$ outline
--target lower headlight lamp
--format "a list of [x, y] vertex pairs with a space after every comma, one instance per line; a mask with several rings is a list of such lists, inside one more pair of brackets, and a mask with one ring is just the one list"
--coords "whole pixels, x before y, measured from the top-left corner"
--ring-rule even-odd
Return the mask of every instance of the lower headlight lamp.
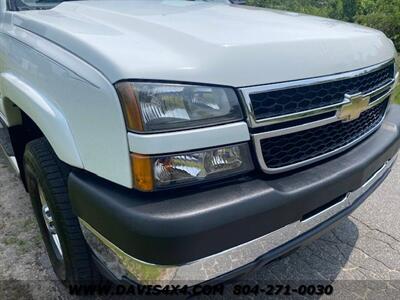
[[144, 191], [150, 191], [203, 182], [236, 175], [250, 171], [253, 167], [248, 144], [244, 143], [242, 144], [226, 146], [210, 149], [196, 151], [158, 156], [148, 156], [136, 154], [131, 154], [134, 182], [135, 188]]

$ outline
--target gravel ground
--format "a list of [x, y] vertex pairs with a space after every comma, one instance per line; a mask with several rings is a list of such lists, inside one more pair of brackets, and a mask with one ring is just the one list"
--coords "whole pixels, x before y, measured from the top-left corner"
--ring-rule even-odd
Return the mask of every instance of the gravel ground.
[[[398, 299], [400, 294], [400, 164], [397, 162], [391, 174], [382, 186], [359, 208], [348, 218], [344, 220], [333, 230], [312, 243], [256, 272], [242, 278], [248, 283], [280, 282], [290, 280], [296, 281], [313, 280], [331, 282], [335, 289], [335, 297], [373, 299], [385, 292], [386, 298]], [[4, 156], [0, 157], [0, 299], [65, 299], [70, 298], [66, 290], [56, 279], [49, 262], [34, 219], [29, 199], [17, 177], [13, 175], [6, 165]]]

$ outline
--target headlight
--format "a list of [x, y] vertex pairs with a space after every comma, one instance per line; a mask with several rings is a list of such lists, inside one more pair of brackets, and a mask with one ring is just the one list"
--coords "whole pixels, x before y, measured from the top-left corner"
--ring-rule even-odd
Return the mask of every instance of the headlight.
[[131, 154], [133, 175], [135, 188], [144, 191], [149, 191], [202, 182], [234, 175], [252, 170], [253, 166], [249, 151], [248, 144], [241, 144], [237, 145], [227, 146], [205, 150], [168, 155], [156, 156], [147, 156], [136, 154]]
[[126, 123], [129, 130], [139, 132], [147, 131], [151, 132], [190, 128], [220, 124], [240, 120], [243, 118], [237, 97], [233, 89], [229, 88], [209, 86], [178, 84], [155, 83], [141, 82], [122, 82], [115, 85], [124, 111]]

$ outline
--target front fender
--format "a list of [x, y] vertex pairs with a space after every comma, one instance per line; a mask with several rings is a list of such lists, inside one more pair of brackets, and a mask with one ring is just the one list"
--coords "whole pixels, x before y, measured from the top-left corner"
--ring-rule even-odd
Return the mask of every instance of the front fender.
[[[11, 13], [7, 13], [10, 24], [5, 24], [3, 34], [0, 27], [0, 79], [2, 93], [22, 109], [34, 121], [47, 137], [59, 158], [68, 164], [81, 168], [98, 176], [129, 188], [132, 188], [132, 177], [126, 126], [118, 96], [112, 83], [107, 80], [105, 76], [94, 67], [67, 50], [29, 31], [13, 25]], [[9, 109], [9, 119], [11, 119], [13, 109]]]
[[31, 86], [14, 75], [10, 73], [1, 73], [0, 80], [3, 100], [5, 98], [12, 99], [13, 103], [26, 113], [37, 125], [46, 137], [57, 155], [61, 160], [74, 167], [83, 168], [83, 164], [81, 160], [71, 132], [67, 122], [63, 115], [55, 106]]

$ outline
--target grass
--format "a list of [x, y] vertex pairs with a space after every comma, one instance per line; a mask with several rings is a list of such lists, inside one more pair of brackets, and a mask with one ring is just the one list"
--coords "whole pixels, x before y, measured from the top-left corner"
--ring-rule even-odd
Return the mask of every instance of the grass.
[[400, 104], [400, 85], [398, 85], [394, 92], [394, 103]]
[[16, 246], [17, 250], [18, 250], [23, 254], [24, 254], [29, 252], [31, 246], [28, 241], [26, 241], [22, 239], [20, 239], [14, 236], [10, 236], [3, 238], [2, 241], [6, 246]]

